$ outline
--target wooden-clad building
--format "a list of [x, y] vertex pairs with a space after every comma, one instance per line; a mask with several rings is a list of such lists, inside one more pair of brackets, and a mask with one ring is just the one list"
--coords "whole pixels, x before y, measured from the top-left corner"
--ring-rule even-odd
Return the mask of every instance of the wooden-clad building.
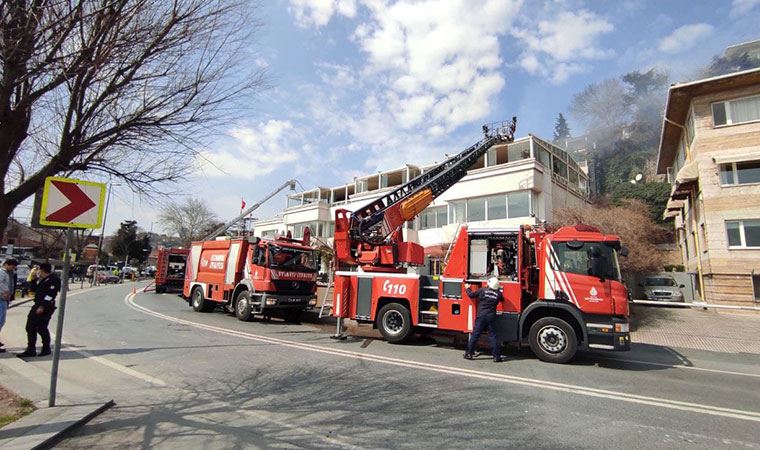
[[760, 301], [760, 68], [670, 86], [657, 161], [658, 174], [667, 174], [673, 188], [664, 216], [674, 217], [678, 244], [686, 271], [697, 271], [700, 296], [707, 302], [743, 305], [757, 305]]

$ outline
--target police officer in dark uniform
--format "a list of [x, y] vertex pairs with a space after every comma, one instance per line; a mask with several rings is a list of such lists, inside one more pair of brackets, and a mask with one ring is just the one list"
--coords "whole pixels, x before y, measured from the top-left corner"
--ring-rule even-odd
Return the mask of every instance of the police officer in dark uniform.
[[[32, 281], [31, 285], [35, 292], [34, 299], [34, 304], [31, 309], [27, 318], [26, 328], [28, 343], [27, 348], [24, 352], [17, 355], [19, 357], [45, 356], [51, 353], [51, 339], [48, 327], [50, 319], [56, 308], [55, 303], [55, 299], [61, 287], [61, 282], [57, 275], [52, 272], [52, 266], [48, 263], [43, 263], [39, 265], [38, 278]], [[42, 343], [42, 348], [39, 354], [36, 353], [36, 346], [37, 334], [41, 335]]]
[[499, 288], [499, 280], [495, 277], [488, 279], [488, 287], [479, 289], [475, 292], [471, 291], [469, 283], [466, 287], [466, 292], [469, 297], [478, 301], [477, 314], [473, 330], [468, 343], [464, 359], [473, 359], [473, 352], [482, 333], [487, 329], [489, 333], [489, 337], [491, 341], [493, 362], [502, 362], [500, 351], [501, 344], [496, 333], [495, 327], [496, 315], [496, 308], [499, 302], [503, 301], [503, 296]]

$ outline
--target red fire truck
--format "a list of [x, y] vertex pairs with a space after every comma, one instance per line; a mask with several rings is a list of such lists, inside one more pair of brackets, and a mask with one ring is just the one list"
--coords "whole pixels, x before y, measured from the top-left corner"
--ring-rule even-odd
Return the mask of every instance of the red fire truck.
[[192, 243], [185, 275], [183, 295], [196, 312], [208, 312], [222, 305], [228, 312], [233, 313], [241, 320], [248, 321], [257, 313], [266, 317], [279, 316], [296, 322], [304, 309], [312, 307], [316, 304], [316, 288], [317, 268], [314, 248], [310, 246], [310, 237], [307, 229], [303, 241], [281, 236], [270, 240], [253, 237], [245, 239], [220, 239]]
[[461, 225], [449, 250], [442, 276], [430, 276], [408, 273], [407, 267], [423, 265], [425, 252], [419, 244], [402, 241], [401, 225], [411, 220], [438, 196], [464, 176], [468, 168], [494, 144], [512, 141], [516, 124], [514, 120], [491, 128], [484, 126], [485, 138], [480, 142], [366, 206], [355, 211], [337, 210], [334, 246], [339, 270], [335, 272], [333, 316], [374, 324], [388, 342], [403, 343], [414, 332], [437, 330], [471, 332], [478, 305], [466, 295], [465, 284], [471, 284], [477, 290], [493, 275], [499, 278], [505, 299], [498, 307], [497, 332], [503, 342], [527, 343], [540, 360], [558, 363], [569, 361], [579, 348], [629, 350], [628, 289], [623, 285], [618, 266], [618, 256], [627, 254], [617, 236], [604, 235], [592, 227], [581, 225], [550, 230], [544, 227], [478, 228]]
[[189, 253], [189, 249], [179, 248], [160, 248], [158, 251], [155, 278], [155, 292], [160, 293], [167, 292], [172, 290], [181, 291], [183, 287], [185, 272], [186, 261]]

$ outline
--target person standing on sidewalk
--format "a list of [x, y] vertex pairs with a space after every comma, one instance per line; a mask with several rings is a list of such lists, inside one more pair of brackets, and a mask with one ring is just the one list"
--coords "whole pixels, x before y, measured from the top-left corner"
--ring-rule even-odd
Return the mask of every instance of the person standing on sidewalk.
[[[0, 332], [6, 322], [7, 310], [14, 296], [16, 287], [15, 279], [15, 271], [19, 263], [14, 259], [10, 258], [5, 261], [0, 269]], [[1, 341], [0, 344], [0, 353], [5, 353], [4, 345]]]
[[[50, 320], [56, 308], [55, 303], [55, 299], [61, 287], [61, 282], [57, 275], [52, 272], [52, 266], [48, 263], [42, 263], [39, 267], [37, 279], [32, 281], [32, 285], [35, 293], [34, 298], [34, 304], [31, 309], [27, 318], [26, 328], [28, 344], [26, 350], [22, 353], [16, 355], [20, 358], [38, 356], [45, 356], [51, 353], [50, 342], [51, 344], [51, 338], [48, 326]], [[39, 334], [42, 340], [42, 348], [39, 354], [36, 353], [36, 348], [37, 334]]]
[[465, 359], [473, 359], [473, 354], [478, 341], [482, 333], [487, 329], [491, 341], [493, 362], [502, 362], [500, 352], [501, 344], [498, 339], [495, 328], [496, 316], [496, 308], [499, 302], [503, 301], [503, 296], [499, 288], [499, 280], [495, 277], [488, 279], [487, 288], [481, 288], [473, 292], [469, 284], [466, 285], [466, 294], [472, 299], [477, 299], [478, 303], [477, 308], [477, 314], [472, 333], [468, 342], [466, 353], [464, 355]]

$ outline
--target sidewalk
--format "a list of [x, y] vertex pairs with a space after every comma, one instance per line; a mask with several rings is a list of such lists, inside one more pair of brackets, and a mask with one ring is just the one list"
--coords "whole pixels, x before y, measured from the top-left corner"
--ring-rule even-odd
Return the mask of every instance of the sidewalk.
[[724, 311], [674, 308], [652, 306], [632, 305], [632, 329], [631, 338], [633, 343], [638, 343], [712, 351], [718, 352], [760, 354], [760, 315]]
[[[38, 409], [26, 416], [0, 429], [0, 449], [17, 449], [50, 448], [67, 432], [85, 423], [95, 416], [113, 405], [112, 400], [99, 395], [80, 385], [59, 377], [56, 401], [56, 407], [48, 408], [51, 357], [29, 359], [28, 361], [17, 358], [14, 353], [22, 350], [25, 345], [24, 320], [31, 305], [32, 298], [28, 297], [14, 301], [1, 337], [6, 344], [7, 352], [0, 354], [0, 379], [6, 388], [33, 402]], [[68, 291], [73, 298], [82, 293], [108, 288], [98, 286], [91, 289], [88, 284], [72, 283]], [[55, 328], [56, 314], [51, 321], [51, 334]]]

